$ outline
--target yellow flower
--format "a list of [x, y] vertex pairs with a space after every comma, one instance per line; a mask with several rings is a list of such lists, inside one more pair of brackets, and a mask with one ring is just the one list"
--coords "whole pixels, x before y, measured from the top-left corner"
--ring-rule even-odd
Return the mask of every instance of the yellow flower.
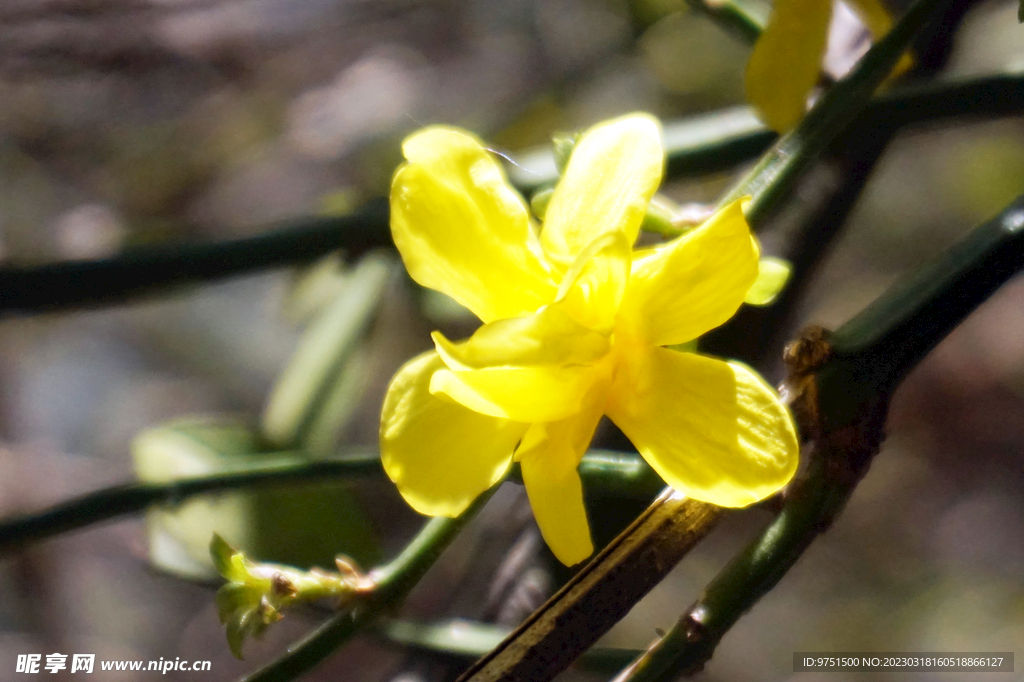
[[407, 162], [394, 177], [391, 199], [393, 239], [413, 279], [447, 294], [477, 314], [484, 323], [466, 342], [454, 343], [435, 332], [435, 349], [411, 360], [394, 377], [383, 405], [380, 441], [384, 467], [410, 505], [423, 514], [453, 516], [505, 475], [514, 458], [519, 461], [530, 503], [545, 540], [562, 563], [573, 565], [593, 553], [577, 466], [602, 415], [610, 416], [669, 485], [690, 497], [725, 506], [745, 506], [766, 497], [788, 482], [797, 466], [798, 446], [791, 418], [773, 390], [744, 365], [664, 348], [690, 341], [732, 317], [758, 276], [758, 249], [737, 201], [683, 237], [654, 248], [632, 251], [648, 202], [660, 183], [664, 159], [658, 122], [649, 116], [633, 114], [595, 126], [579, 141], [546, 211], [543, 229], [538, 238], [522, 200], [508, 184], [499, 165], [474, 137], [454, 128], [430, 127], [411, 136], [403, 143]]
[[[769, 127], [783, 133], [794, 126], [804, 115], [809, 94], [819, 79], [832, 13], [833, 0], [775, 0], [768, 25], [756, 44], [747, 66], [745, 81], [748, 101], [757, 109]], [[881, 0], [849, 0], [852, 7], [876, 39], [884, 35], [892, 25], [891, 17]], [[897, 73], [910, 66], [910, 57], [905, 57], [896, 68]]]

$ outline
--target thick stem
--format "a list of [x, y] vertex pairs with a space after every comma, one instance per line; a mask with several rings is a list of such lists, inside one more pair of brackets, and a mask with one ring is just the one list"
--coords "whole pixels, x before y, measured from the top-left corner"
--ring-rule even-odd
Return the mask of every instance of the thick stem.
[[629, 611], [641, 597], [657, 584], [694, 545], [710, 531], [723, 512], [719, 507], [685, 498], [667, 488], [664, 493], [628, 528], [587, 564], [543, 606], [535, 612], [495, 650], [475, 663], [459, 680], [463, 682], [543, 682], [553, 679]]

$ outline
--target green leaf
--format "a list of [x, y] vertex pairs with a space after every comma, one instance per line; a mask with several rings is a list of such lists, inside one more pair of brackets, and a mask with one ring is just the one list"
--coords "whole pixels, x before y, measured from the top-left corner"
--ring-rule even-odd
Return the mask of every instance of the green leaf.
[[1020, 23], [1024, 23], [1024, 0], [1020, 0], [1018, 12], [1018, 19]]
[[318, 410], [322, 399], [345, 361], [359, 345], [371, 323], [394, 267], [392, 259], [383, 255], [371, 254], [362, 258], [347, 280], [347, 284], [337, 297], [306, 329], [297, 349], [272, 390], [262, 417], [262, 432], [275, 447], [290, 448], [301, 446], [306, 429]]
[[235, 582], [243, 582], [247, 576], [237, 573], [236, 566], [232, 560], [237, 553], [219, 534], [214, 533], [210, 545], [210, 555], [217, 570], [225, 579]]
[[784, 287], [789, 278], [792, 268], [790, 263], [782, 259], [771, 257], [763, 257], [759, 264], [759, 272], [755, 283], [747, 293], [745, 303], [757, 306], [763, 306], [772, 303]]

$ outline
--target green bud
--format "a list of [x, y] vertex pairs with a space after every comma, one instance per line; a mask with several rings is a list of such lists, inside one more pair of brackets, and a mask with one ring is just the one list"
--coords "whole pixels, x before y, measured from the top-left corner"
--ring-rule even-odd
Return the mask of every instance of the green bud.
[[558, 171], [559, 175], [563, 174], [569, 162], [573, 149], [581, 137], [579, 133], [558, 133], [553, 136], [552, 142], [555, 164]]
[[545, 216], [548, 205], [554, 193], [554, 188], [547, 188], [535, 192], [531, 198], [530, 203], [531, 209], [534, 214], [539, 220], [543, 221]]
[[340, 572], [332, 573], [316, 569], [305, 571], [278, 564], [253, 562], [232, 547], [215, 533], [210, 545], [210, 555], [219, 572], [228, 582], [219, 589], [215, 598], [220, 622], [225, 625], [229, 647], [237, 658], [242, 659], [242, 645], [247, 638], [258, 637], [272, 624], [283, 617], [281, 611], [295, 604], [329, 598], [346, 601], [368, 587], [367, 581], [347, 558], [339, 557], [337, 564]]
[[649, 205], [641, 225], [641, 230], [657, 233], [667, 237], [675, 237], [679, 235], [681, 231], [673, 224], [673, 216], [669, 208], [656, 201], [652, 201]]

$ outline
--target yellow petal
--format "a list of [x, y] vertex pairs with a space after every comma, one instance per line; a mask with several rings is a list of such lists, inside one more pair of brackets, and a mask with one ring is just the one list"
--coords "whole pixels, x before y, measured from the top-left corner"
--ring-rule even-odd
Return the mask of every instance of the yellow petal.
[[587, 449], [601, 415], [598, 405], [593, 400], [590, 406], [578, 415], [562, 421], [530, 426], [515, 456], [521, 462], [523, 480], [535, 518], [545, 540], [557, 558], [565, 565], [571, 566], [589, 557], [593, 550], [583, 497], [581, 482], [577, 469], [578, 463]]
[[529, 425], [483, 415], [429, 393], [430, 376], [445, 366], [433, 350], [418, 356], [402, 367], [391, 382], [382, 409], [380, 439], [382, 461], [385, 470], [410, 506], [422, 514], [454, 517], [461, 513], [478, 495], [500, 481], [510, 466], [514, 449]]
[[439, 370], [432, 376], [429, 390], [436, 395], [443, 395], [481, 414], [532, 423], [561, 420], [579, 412], [582, 407], [584, 397], [600, 376], [595, 366], [530, 366], [509, 368], [503, 367], [461, 371]]
[[573, 318], [585, 327], [607, 334], [612, 331], [629, 276], [632, 256], [631, 242], [620, 232], [612, 232], [599, 237], [588, 245], [565, 274], [558, 290], [557, 300]]
[[796, 471], [799, 451], [793, 420], [773, 390], [749, 368], [739, 364], [661, 348], [650, 348], [628, 355], [612, 386], [607, 412], [653, 468], [672, 487], [689, 497], [728, 507], [746, 506], [770, 495], [787, 483]]
[[779, 132], [785, 132], [794, 126], [804, 114], [809, 93], [818, 80], [826, 44], [833, 0], [776, 0], [767, 27], [756, 43], [747, 66], [745, 80], [748, 101], [759, 111], [768, 126]]
[[394, 177], [391, 194], [391, 228], [394, 241], [412, 278], [422, 285], [443, 292], [477, 314], [484, 322], [526, 314], [553, 300], [557, 287], [544, 261], [524, 203], [508, 184], [501, 167], [475, 138], [457, 129], [432, 127], [408, 137], [402, 148], [408, 161]]
[[501, 367], [569, 365], [592, 364], [607, 354], [610, 344], [607, 337], [580, 325], [565, 312], [562, 305], [555, 304], [543, 308], [533, 315], [496, 321], [482, 326], [466, 341], [454, 344], [437, 331], [432, 334], [437, 349], [448, 368], [457, 371]]
[[547, 208], [540, 241], [548, 258], [563, 270], [569, 267], [578, 255], [597, 237], [610, 232], [622, 232], [630, 245], [635, 241], [648, 204], [661, 181], [664, 159], [659, 122], [649, 115], [632, 114], [597, 125], [590, 129], [574, 148], [568, 165]]
[[744, 302], [751, 305], [762, 306], [771, 304], [782, 290], [788, 280], [792, 270], [791, 264], [787, 260], [771, 257], [764, 257], [760, 259], [757, 278], [746, 294]]
[[758, 273], [758, 247], [743, 216], [740, 199], [725, 207], [700, 227], [661, 247], [657, 254], [635, 261], [621, 306], [620, 319], [639, 336], [654, 345], [674, 345], [689, 341], [727, 321], [743, 302]]

